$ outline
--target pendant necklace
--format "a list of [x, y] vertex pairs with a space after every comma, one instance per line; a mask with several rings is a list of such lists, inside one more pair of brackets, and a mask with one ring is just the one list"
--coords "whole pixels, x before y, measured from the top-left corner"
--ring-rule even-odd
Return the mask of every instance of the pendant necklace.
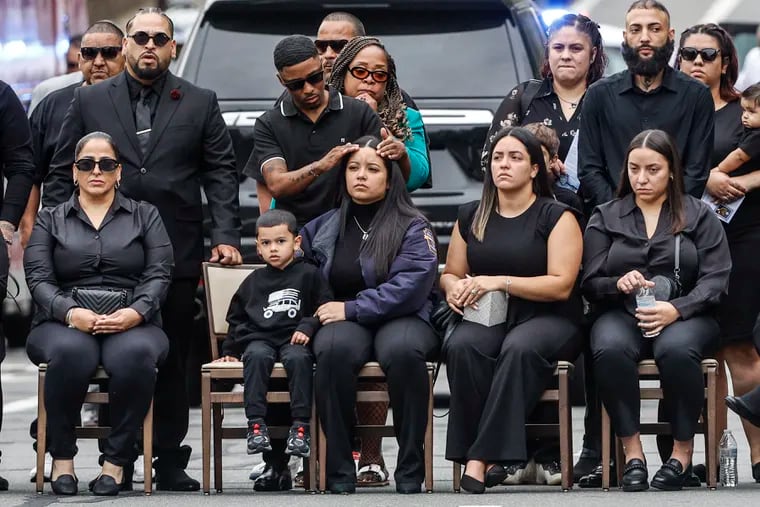
[[[582, 99], [583, 95], [576, 100], [575, 102], [568, 100], [564, 98], [558, 93], [557, 93], [555, 89], [555, 93], [560, 100], [565, 103], [569, 105], [571, 109], [575, 110], [578, 106], [581, 99]], [[585, 96], [585, 92], [584, 90], [584, 94]]]
[[362, 241], [366, 241], [368, 239], [369, 233], [371, 229], [364, 230], [360, 224], [355, 216], [354, 215], [354, 220], [357, 226], [360, 230], [362, 233]]

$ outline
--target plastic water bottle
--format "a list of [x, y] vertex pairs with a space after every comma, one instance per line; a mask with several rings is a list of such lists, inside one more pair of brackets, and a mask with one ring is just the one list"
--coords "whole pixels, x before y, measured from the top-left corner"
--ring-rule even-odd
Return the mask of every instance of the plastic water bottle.
[[738, 482], [737, 473], [737, 444], [735, 439], [730, 430], [726, 429], [720, 441], [719, 451], [720, 461], [720, 482], [723, 487], [735, 488]]
[[[636, 297], [636, 304], [637, 308], [652, 307], [656, 305], [656, 301], [654, 293], [652, 289], [647, 287], [641, 287], [638, 291]], [[651, 338], [658, 336], [659, 332], [655, 333], [646, 331], [642, 329], [642, 333], [644, 337]]]

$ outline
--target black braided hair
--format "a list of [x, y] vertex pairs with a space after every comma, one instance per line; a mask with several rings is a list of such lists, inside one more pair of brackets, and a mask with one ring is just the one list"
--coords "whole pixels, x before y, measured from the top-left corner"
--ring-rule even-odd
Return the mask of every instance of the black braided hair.
[[393, 136], [403, 141], [411, 139], [412, 135], [408, 122], [404, 100], [397, 79], [395, 62], [380, 40], [374, 37], [363, 36], [352, 39], [343, 49], [335, 61], [329, 81], [329, 86], [343, 93], [345, 92], [344, 86], [345, 78], [351, 63], [362, 50], [370, 46], [379, 46], [386, 54], [389, 78], [387, 82], [384, 96], [378, 104], [378, 114], [383, 124]]

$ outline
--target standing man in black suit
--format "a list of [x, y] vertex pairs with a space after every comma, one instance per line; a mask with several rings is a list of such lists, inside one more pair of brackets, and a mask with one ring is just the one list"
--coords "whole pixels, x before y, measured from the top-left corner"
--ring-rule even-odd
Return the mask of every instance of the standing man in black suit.
[[[32, 162], [31, 134], [23, 107], [12, 88], [4, 82], [0, 80], [0, 233], [5, 245], [0, 242], [0, 305], [5, 297], [9, 264], [9, 251], [13, 240], [14, 232], [22, 215], [34, 178], [34, 166]], [[5, 358], [5, 338], [2, 332], [2, 321], [0, 315], [0, 363]], [[0, 476], [0, 491], [8, 490], [8, 481]], [[2, 425], [3, 398], [0, 386], [0, 428]], [[4, 193], [2, 184], [3, 178], [7, 179]]]
[[190, 446], [180, 446], [188, 428], [188, 400], [185, 386], [187, 342], [192, 333], [194, 298], [203, 259], [203, 242], [201, 186], [205, 193], [212, 220], [210, 261], [238, 265], [243, 261], [239, 252], [240, 232], [238, 181], [232, 144], [213, 92], [199, 88], [167, 71], [176, 50], [171, 19], [158, 8], [141, 9], [127, 24], [122, 48], [126, 59], [126, 72], [96, 85], [78, 88], [64, 121], [55, 155], [43, 189], [43, 206], [55, 205], [67, 199], [74, 189], [71, 170], [75, 144], [86, 133], [98, 130], [110, 133], [121, 150], [123, 170], [120, 190], [129, 197], [150, 202], [158, 208], [173, 244], [175, 261], [173, 281], [162, 309], [163, 327], [170, 340], [170, 353], [158, 374], [155, 401], [155, 463], [157, 490], [198, 491], [199, 483], [184, 472], [191, 453]]

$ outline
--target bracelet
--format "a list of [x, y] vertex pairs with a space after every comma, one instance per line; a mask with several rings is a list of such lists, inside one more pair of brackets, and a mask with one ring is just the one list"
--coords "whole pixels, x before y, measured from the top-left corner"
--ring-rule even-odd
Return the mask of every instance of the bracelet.
[[70, 308], [67, 312], [64, 320], [65, 324], [67, 324], [69, 328], [74, 328], [73, 324], [71, 323], [71, 319], [74, 309], [75, 308]]
[[510, 277], [506, 277], [506, 294], [509, 295], [510, 295], [510, 286], [512, 282]]

